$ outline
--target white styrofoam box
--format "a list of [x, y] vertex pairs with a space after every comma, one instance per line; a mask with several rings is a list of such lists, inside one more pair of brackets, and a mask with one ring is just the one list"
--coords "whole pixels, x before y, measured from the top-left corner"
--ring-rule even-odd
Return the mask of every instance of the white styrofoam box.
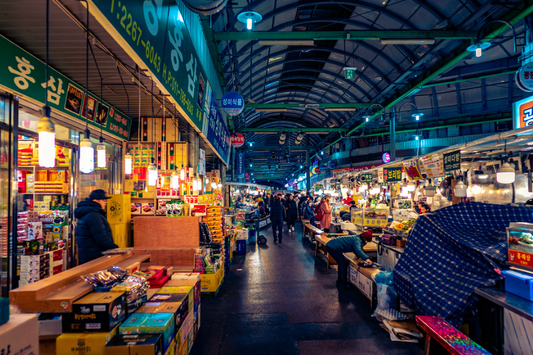
[[20, 268], [21, 273], [39, 274], [40, 270], [40, 266], [39, 264], [35, 264], [21, 263]]
[[39, 342], [37, 314], [11, 314], [9, 321], [0, 327], [0, 354], [39, 354]]

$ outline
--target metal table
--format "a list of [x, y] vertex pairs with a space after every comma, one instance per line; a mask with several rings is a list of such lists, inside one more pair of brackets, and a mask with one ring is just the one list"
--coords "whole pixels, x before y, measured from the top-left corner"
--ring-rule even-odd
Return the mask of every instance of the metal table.
[[482, 288], [476, 288], [475, 291], [476, 294], [496, 304], [501, 307], [510, 311], [518, 315], [523, 318], [527, 319], [533, 322], [533, 302], [507, 292], [505, 290], [498, 288], [484, 287]]

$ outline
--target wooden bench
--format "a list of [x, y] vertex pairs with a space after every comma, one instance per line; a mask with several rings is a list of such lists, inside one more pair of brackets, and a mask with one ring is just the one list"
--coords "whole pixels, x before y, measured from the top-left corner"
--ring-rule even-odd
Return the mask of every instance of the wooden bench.
[[427, 334], [425, 345], [425, 355], [453, 354], [458, 355], [466, 354], [471, 355], [479, 355], [490, 354], [490, 353], [451, 325], [442, 318], [434, 316], [416, 316], [416, 322]]
[[333, 238], [331, 237], [340, 236], [347, 236], [349, 232], [345, 232], [341, 233], [323, 233], [322, 235], [316, 236], [315, 241], [316, 239], [315, 256], [315, 257], [322, 253], [326, 258], [327, 260], [327, 268], [329, 268], [331, 264], [332, 265], [337, 265], [337, 263], [335, 259], [330, 256], [329, 255], [326, 249], [326, 244]]
[[325, 232], [324, 231], [308, 223], [304, 225], [304, 234], [307, 233], [309, 233], [311, 241], [315, 241], [315, 236], [317, 235], [321, 235]]

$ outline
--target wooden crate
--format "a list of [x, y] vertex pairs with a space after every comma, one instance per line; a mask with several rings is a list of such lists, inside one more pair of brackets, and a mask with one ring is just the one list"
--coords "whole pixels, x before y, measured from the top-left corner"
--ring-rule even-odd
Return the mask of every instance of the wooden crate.
[[[139, 248], [153, 249], [162, 248], [195, 248], [199, 247], [199, 239], [200, 235], [199, 226], [199, 217], [145, 217], [142, 216], [134, 218], [134, 247]], [[166, 263], [162, 263], [162, 265], [171, 265]]]

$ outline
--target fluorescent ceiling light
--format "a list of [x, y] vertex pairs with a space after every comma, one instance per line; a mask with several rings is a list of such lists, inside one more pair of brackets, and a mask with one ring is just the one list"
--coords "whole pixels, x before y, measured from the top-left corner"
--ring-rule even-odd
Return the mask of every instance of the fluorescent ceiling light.
[[288, 110], [286, 109], [282, 109], [266, 108], [256, 108], [256, 111], [259, 112], [285, 112]]
[[435, 43], [435, 39], [403, 39], [397, 38], [399, 39], [380, 39], [380, 43], [383, 45], [431, 45]]
[[323, 110], [328, 111], [356, 111], [356, 108], [326, 108]]
[[268, 46], [278, 46], [276, 45], [284, 46], [282, 45], [291, 46], [289, 45], [298, 46], [313, 46], [315, 45], [314, 40], [262, 40], [258, 42], [259, 45]]
[[269, 62], [273, 62], [279, 60], [283, 58], [282, 56], [277, 56], [279, 57], [275, 57], [269, 58]]

